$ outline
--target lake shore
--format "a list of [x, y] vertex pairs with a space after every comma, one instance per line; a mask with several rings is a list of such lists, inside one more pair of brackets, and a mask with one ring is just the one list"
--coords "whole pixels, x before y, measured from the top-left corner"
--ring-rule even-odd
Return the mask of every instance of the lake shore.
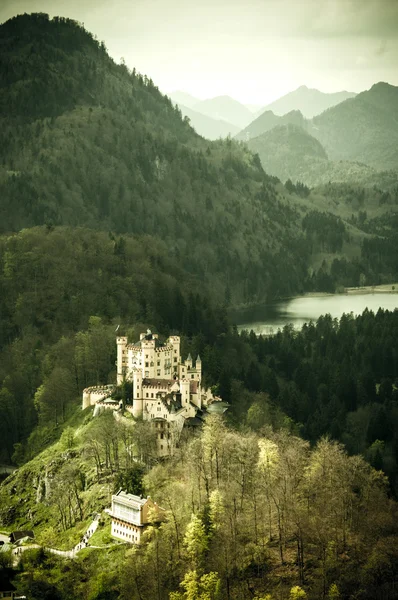
[[338, 295], [371, 294], [383, 293], [386, 294], [398, 294], [398, 283], [393, 283], [391, 284], [385, 284], [374, 286], [352, 287], [344, 288], [344, 291], [339, 293], [317, 292], [308, 292], [301, 296], [297, 296], [294, 298], [305, 297], [314, 297], [312, 298], [321, 297], [325, 297]]

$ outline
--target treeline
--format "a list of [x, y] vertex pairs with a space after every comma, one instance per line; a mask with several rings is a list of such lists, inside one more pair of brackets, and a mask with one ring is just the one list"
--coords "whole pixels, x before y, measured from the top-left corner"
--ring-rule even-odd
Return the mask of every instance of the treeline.
[[[107, 504], [108, 496], [100, 493], [112, 472], [115, 485], [125, 478], [132, 491], [148, 494], [167, 511], [167, 518], [161, 523], [150, 522], [139, 547], [121, 544], [110, 546], [112, 540], [103, 533], [101, 539], [109, 547], [102, 549], [87, 549], [75, 558], [72, 569], [67, 561], [43, 552], [24, 552], [15, 581], [19, 593], [28, 593], [33, 600], [47, 598], [66, 600], [78, 597], [114, 600], [267, 600], [370, 599], [397, 599], [395, 576], [398, 565], [396, 503], [388, 499], [385, 477], [357, 456], [349, 457], [338, 443], [323, 438], [311, 450], [308, 443], [280, 428], [273, 429], [267, 424], [258, 433], [228, 429], [220, 416], [208, 416], [201, 432], [184, 441], [169, 461], [155, 466], [142, 478], [143, 471], [136, 463], [133, 470], [125, 459], [137, 452], [135, 427], [113, 419], [111, 412], [92, 420], [72, 438], [68, 448], [68, 460], [55, 458], [47, 468], [46, 485], [36, 500], [32, 497], [16, 508], [19, 516], [32, 504], [33, 516], [64, 514], [57, 522], [60, 531], [70, 528], [69, 516], [81, 518]], [[31, 469], [26, 473], [16, 473], [6, 485], [18, 490], [35, 476]], [[48, 546], [58, 534], [51, 519], [42, 534]], [[93, 466], [102, 462], [102, 471], [97, 469], [98, 484], [92, 482]], [[4, 488], [4, 507], [16, 501], [8, 497]], [[88, 491], [96, 486], [96, 504]], [[110, 459], [105, 465], [106, 445]]]

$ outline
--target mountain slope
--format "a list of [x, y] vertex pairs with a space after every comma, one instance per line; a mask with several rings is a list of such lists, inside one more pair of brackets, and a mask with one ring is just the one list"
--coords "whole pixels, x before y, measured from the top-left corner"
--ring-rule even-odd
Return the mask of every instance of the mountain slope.
[[[244, 147], [230, 140], [211, 143], [197, 135], [167, 97], [162, 96], [151, 80], [114, 63], [100, 44], [78, 24], [66, 19], [49, 19], [44, 15], [25, 15], [11, 20], [0, 27], [2, 48], [0, 134], [0, 232], [16, 231], [37, 225], [87, 227], [122, 233], [154, 235], [163, 240], [182, 268], [210, 286], [215, 296], [224, 301], [225, 293], [234, 302], [251, 301], [278, 293], [288, 294], [300, 288], [305, 272], [305, 254], [299, 262], [295, 256], [295, 245], [301, 234], [292, 209], [278, 204], [278, 191], [263, 171], [259, 160]], [[277, 264], [289, 262], [292, 274], [289, 280], [280, 281], [276, 274]], [[65, 98], [70, 82], [75, 93]], [[18, 88], [22, 88], [21, 97], [13, 100]], [[90, 77], [80, 65], [88, 65]], [[12, 119], [7, 112], [7, 106], [12, 106]]]
[[245, 106], [232, 98], [228, 96], [219, 96], [214, 98], [203, 100], [191, 107], [196, 111], [218, 120], [223, 120], [231, 123], [240, 128], [245, 127], [253, 118], [252, 112]]
[[344, 91], [333, 93], [324, 93], [316, 89], [309, 88], [304, 85], [289, 93], [269, 104], [259, 111], [258, 115], [266, 111], [271, 111], [278, 115], [283, 115], [294, 110], [298, 110], [308, 119], [313, 117], [349, 98], [355, 97], [356, 93]]
[[290, 179], [294, 181], [299, 181], [311, 187], [332, 182], [356, 183], [365, 187], [375, 186], [381, 189], [390, 189], [398, 186], [398, 173], [393, 171], [387, 172], [379, 172], [363, 163], [350, 161], [333, 161], [329, 160], [325, 150], [318, 140], [300, 127], [293, 125], [280, 125], [261, 135], [248, 141], [248, 146], [253, 152], [257, 153], [266, 172], [279, 178], [283, 181]]
[[235, 136], [235, 139], [245, 141], [256, 137], [272, 129], [277, 126], [291, 124], [301, 127], [306, 130], [306, 121], [301, 112], [296, 110], [282, 116], [277, 116], [271, 111], [267, 111], [263, 113], [254, 120], [244, 129]]
[[184, 117], [188, 117], [190, 121], [190, 124], [198, 134], [210, 140], [214, 140], [220, 138], [224, 138], [228, 136], [234, 136], [239, 131], [239, 127], [222, 120], [217, 120], [191, 109], [181, 104], [177, 104]]
[[398, 169], [398, 87], [380, 82], [367, 91], [358, 94], [355, 98], [349, 99], [314, 118], [309, 130], [324, 146], [330, 158], [336, 160], [351, 160], [363, 162], [378, 169]]

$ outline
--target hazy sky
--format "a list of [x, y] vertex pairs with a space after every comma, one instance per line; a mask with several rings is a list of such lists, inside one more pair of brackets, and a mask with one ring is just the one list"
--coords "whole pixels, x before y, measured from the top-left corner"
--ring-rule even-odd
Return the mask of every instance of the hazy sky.
[[27, 0], [0, 0], [0, 23], [22, 12], [41, 12], [73, 18], [84, 23], [85, 27], [104, 41], [112, 57], [118, 62], [122, 56], [128, 66], [148, 75], [162, 91], [183, 90], [201, 98], [227, 94], [242, 102], [265, 104], [303, 84], [327, 92], [344, 90], [361, 91], [382, 80], [398, 86], [398, 0]]

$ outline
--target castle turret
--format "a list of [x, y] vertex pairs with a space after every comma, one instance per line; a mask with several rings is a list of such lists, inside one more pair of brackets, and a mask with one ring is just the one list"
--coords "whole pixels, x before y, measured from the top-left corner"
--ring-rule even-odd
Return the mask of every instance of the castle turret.
[[127, 337], [121, 337], [116, 337], [117, 349], [117, 385], [121, 385], [123, 381], [126, 372], [127, 362], [126, 350], [127, 342]]
[[193, 363], [192, 358], [190, 353], [189, 353], [187, 358], [185, 362], [185, 364], [188, 370], [192, 369], [192, 365]]
[[141, 369], [134, 369], [133, 372], [133, 416], [137, 418], [143, 415], [143, 404], [142, 377], [142, 373]]
[[201, 375], [202, 366], [202, 362], [199, 355], [198, 355], [195, 362], [195, 367], [197, 372]]

